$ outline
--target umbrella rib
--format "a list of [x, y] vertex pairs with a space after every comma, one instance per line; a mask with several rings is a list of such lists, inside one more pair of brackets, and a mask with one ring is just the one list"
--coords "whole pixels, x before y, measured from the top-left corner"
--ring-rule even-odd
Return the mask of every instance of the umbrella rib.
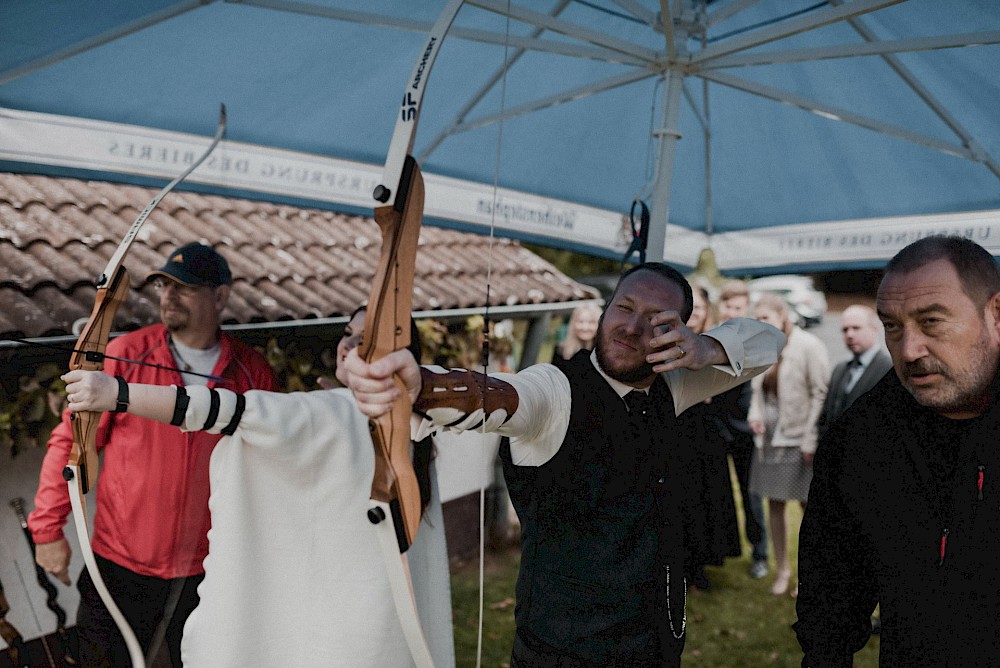
[[613, 3], [642, 21], [651, 27], [655, 28], [658, 22], [656, 14], [650, 11], [634, 0], [612, 0]]
[[712, 72], [697, 75], [722, 85], [784, 103], [829, 118], [872, 130], [959, 157], [977, 161], [975, 154], [967, 147], [942, 141], [932, 137], [912, 131], [808, 98], [719, 72]]
[[100, 34], [92, 36], [19, 65], [0, 72], [0, 86], [54, 64], [114, 41], [120, 38], [162, 22], [206, 4], [205, 0], [186, 0], [135, 20], [117, 26]]
[[782, 39], [818, 28], [865, 13], [869, 13], [905, 0], [856, 0], [843, 5], [820, 10], [808, 15], [796, 18], [756, 31], [716, 43], [691, 56], [690, 61], [696, 64], [716, 59], [740, 51]]
[[[506, 41], [507, 45], [521, 49], [559, 54], [573, 57], [584, 58], [634, 66], [643, 66], [647, 64], [647, 59], [633, 57], [620, 51], [612, 50], [596, 46], [577, 45], [549, 40], [521, 37], [512, 34]], [[482, 30], [457, 28], [452, 36], [474, 41], [503, 45], [506, 38], [501, 34]]]
[[668, 4], [668, 0], [660, 0], [661, 14], [668, 18], [663, 23], [663, 32], [665, 41], [667, 57], [670, 62], [675, 62], [677, 54], [677, 47], [675, 39], [674, 28], [673, 15], [670, 11]]
[[228, 4], [237, 4], [285, 12], [314, 16], [336, 20], [425, 33], [429, 32], [433, 25], [432, 22], [360, 11], [346, 10], [293, 0], [223, 0]]
[[704, 62], [701, 67], [706, 70], [711, 69], [799, 62], [878, 55], [886, 56], [894, 53], [923, 51], [992, 44], [1000, 43], [1000, 31], [984, 31], [951, 35], [884, 41], [870, 41], [864, 44], [850, 44], [779, 51], [751, 53], [722, 57]]
[[509, 108], [502, 114], [492, 114], [458, 124], [452, 129], [451, 134], [457, 134], [486, 126], [496, 122], [585, 97], [655, 76], [658, 73], [643, 69], [639, 69], [606, 79], [549, 96], [515, 107]]
[[[531, 37], [508, 36], [485, 30], [455, 27], [449, 31], [449, 37], [503, 46], [514, 46], [518, 48], [642, 67], [648, 60], [630, 56], [620, 51], [600, 47], [538, 39]], [[381, 14], [333, 8], [292, 0], [224, 0], [227, 2], [336, 20], [410, 31], [426, 34], [433, 25], [429, 22]]]
[[[417, 158], [418, 162], [424, 163], [427, 159], [447, 137], [451, 136], [453, 129], [463, 122], [468, 115], [502, 78], [507, 71], [525, 54], [526, 48], [519, 48], [509, 57], [506, 63], [497, 69], [487, 78], [485, 83], [475, 92], [457, 113], [447, 127], [431, 140]], [[562, 0], [552, 11], [552, 16], [558, 16], [568, 5], [571, 0]], [[539, 37], [545, 32], [545, 28], [536, 27], [529, 36], [534, 39]]]
[[734, 0], [731, 4], [707, 14], [706, 27], [707, 29], [758, 3], [760, 0]]
[[646, 62], [655, 62], [661, 57], [657, 51], [602, 33], [584, 28], [576, 24], [506, 2], [499, 2], [495, 0], [467, 0], [467, 4], [502, 15], [508, 15], [516, 20], [542, 27], [578, 40], [632, 56]]
[[[926, 88], [914, 74], [909, 71], [895, 55], [891, 54], [882, 54], [882, 58], [897, 74], [954, 133], [962, 140], [963, 144], [970, 148], [978, 160], [984, 163], [996, 177], [1000, 180], [1000, 165], [988, 151], [978, 142], [974, 138]], [[871, 42], [877, 41], [876, 37], [859, 19], [849, 19], [848, 23], [865, 40]], [[832, 0], [836, 3], [843, 0]]]

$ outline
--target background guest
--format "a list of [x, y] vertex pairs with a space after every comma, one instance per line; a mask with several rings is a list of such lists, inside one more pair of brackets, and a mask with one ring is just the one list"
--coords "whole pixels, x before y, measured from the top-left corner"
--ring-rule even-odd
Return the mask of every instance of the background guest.
[[[727, 456], [727, 442], [721, 433], [728, 430], [726, 418], [712, 398], [688, 410], [690, 414], [701, 413], [698, 435], [701, 446], [695, 449], [690, 476], [701, 491], [696, 496], [702, 503], [691, 507], [687, 520], [692, 539], [685, 568], [688, 586], [698, 590], [707, 590], [712, 585], [704, 569], [705, 565], [721, 566], [726, 557], [738, 557], [741, 553], [739, 533]], [[711, 306], [707, 290], [699, 285], [693, 287], [693, 311], [686, 325], [699, 335], [711, 327]]]
[[[104, 580], [146, 653], [155, 650], [153, 639], [164, 633], [173, 666], [181, 666], [180, 644], [185, 621], [200, 601], [196, 589], [204, 577], [203, 561], [208, 552], [209, 508], [209, 462], [220, 435], [205, 433], [183, 434], [174, 427], [122, 412], [102, 414], [96, 439], [104, 460], [99, 476], [92, 546]], [[157, 285], [161, 322], [114, 339], [108, 346], [105, 372], [130, 382], [160, 385], [221, 387], [236, 392], [279, 389], [277, 379], [263, 355], [220, 330], [220, 319], [230, 293], [232, 278], [227, 261], [211, 247], [191, 242], [172, 253], [164, 266], [147, 277]], [[51, 434], [29, 523], [36, 545], [37, 563], [68, 585], [71, 549], [61, 530], [71, 509], [67, 486], [62, 476], [73, 440], [69, 411], [65, 411], [61, 422]], [[124, 640], [97, 592], [89, 573], [85, 569], [76, 584], [82, 595], [76, 621], [83, 666], [129, 666]], [[124, 360], [140, 360], [160, 367], [132, 364]]]
[[834, 368], [830, 380], [829, 389], [818, 424], [818, 433], [821, 438], [830, 427], [856, 399], [873, 388], [892, 367], [892, 361], [887, 351], [881, 345], [881, 324], [875, 311], [870, 307], [859, 305], [851, 305], [844, 310], [841, 317], [841, 330], [845, 346], [853, 355], [852, 359], [838, 363]]
[[755, 436], [756, 449], [750, 479], [750, 491], [768, 499], [768, 513], [777, 574], [771, 591], [775, 595], [784, 595], [788, 590], [791, 574], [785, 513], [787, 500], [799, 500], [805, 508], [812, 475], [812, 463], [817, 443], [817, 423], [826, 395], [830, 374], [828, 352], [820, 339], [792, 324], [788, 305], [780, 294], [764, 293], [754, 306], [754, 317], [779, 329], [788, 336], [788, 341], [777, 363], [764, 373], [753, 380], [753, 394], [748, 419]]
[[706, 288], [699, 285], [692, 285], [693, 299], [693, 308], [692, 313], [686, 324], [689, 328], [698, 333], [703, 333], [709, 329], [714, 325], [714, 321], [709, 293]]
[[594, 348], [598, 325], [602, 310], [597, 303], [588, 303], [579, 306], [573, 311], [569, 321], [565, 338], [556, 346], [553, 357], [553, 364], [568, 360], [580, 350], [590, 350]]
[[[741, 496], [744, 519], [744, 530], [746, 538], [752, 549], [749, 576], [755, 579], [764, 578], [768, 573], [768, 541], [761, 497], [751, 493], [749, 482], [754, 450], [754, 438], [747, 419], [752, 393], [752, 384], [746, 383], [717, 396], [712, 400], [719, 414], [725, 418], [725, 429], [720, 429], [720, 434], [727, 444], [727, 451], [732, 459]], [[718, 307], [719, 321], [747, 317], [750, 312], [750, 299], [749, 290], [745, 282], [733, 279], [725, 284], [720, 293]]]

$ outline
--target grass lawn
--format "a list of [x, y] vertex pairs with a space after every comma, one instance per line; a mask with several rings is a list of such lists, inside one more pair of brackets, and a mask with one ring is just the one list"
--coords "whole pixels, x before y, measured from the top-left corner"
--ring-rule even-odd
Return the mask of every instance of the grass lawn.
[[[683, 664], [687, 668], [756, 668], [761, 667], [798, 668], [802, 656], [790, 626], [795, 620], [794, 600], [788, 596], [776, 597], [769, 593], [773, 577], [755, 581], [748, 578], [749, 556], [729, 560], [722, 567], [705, 569], [713, 586], [709, 591], [689, 593], [687, 638]], [[487, 559], [483, 651], [482, 666], [490, 668], [501, 668], [509, 665], [509, 655], [513, 633], [513, 596], [519, 558], [518, 551], [513, 549], [505, 552], [489, 554]], [[478, 567], [475, 561], [453, 567], [452, 592], [457, 665], [461, 668], [476, 666], [476, 630], [478, 619]], [[876, 668], [878, 663], [878, 636], [873, 636], [867, 647], [855, 657], [854, 668]], [[793, 532], [792, 559], [795, 564], [798, 525], [802, 516], [798, 504], [789, 504], [789, 525]], [[744, 554], [749, 555], [749, 547], [744, 545]]]

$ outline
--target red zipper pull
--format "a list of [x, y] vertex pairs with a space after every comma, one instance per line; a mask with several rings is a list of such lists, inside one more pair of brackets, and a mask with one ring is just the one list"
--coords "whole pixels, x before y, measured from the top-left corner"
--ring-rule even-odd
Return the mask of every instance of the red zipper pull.
[[948, 536], [950, 532], [948, 528], [944, 528], [941, 535], [939, 553], [939, 567], [943, 565], [945, 560]]
[[985, 465], [978, 465], [978, 477], [977, 481], [978, 493], [978, 500], [981, 501], [983, 500], [983, 493]]

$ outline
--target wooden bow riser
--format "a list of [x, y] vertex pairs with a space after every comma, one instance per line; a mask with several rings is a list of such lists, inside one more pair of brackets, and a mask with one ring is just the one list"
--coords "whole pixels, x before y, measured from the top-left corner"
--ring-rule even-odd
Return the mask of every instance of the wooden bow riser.
[[[375, 448], [375, 468], [370, 497], [375, 500], [388, 503], [393, 513], [393, 520], [401, 553], [406, 551], [415, 539], [421, 519], [421, 505], [419, 485], [412, 465], [410, 438], [410, 405], [405, 396], [405, 389], [398, 380], [396, 384], [403, 393], [403, 397], [396, 402], [391, 412], [369, 422], [372, 440]], [[391, 435], [405, 432], [407, 437], [405, 441]]]
[[[87, 325], [81, 333], [69, 362], [70, 370], [102, 370], [104, 366], [103, 357], [116, 313], [127, 297], [130, 286], [127, 270], [121, 266], [106, 286], [98, 289], [94, 308]], [[73, 442], [68, 462], [68, 466], [80, 466], [82, 491], [85, 495], [96, 483], [99, 470], [98, 455], [93, 445], [101, 413], [89, 411], [71, 414]]]
[[[409, 346], [414, 272], [424, 200], [424, 187], [420, 171], [413, 158], [408, 158], [402, 186], [395, 205], [379, 207], [374, 210], [375, 219], [380, 229], [383, 247], [373, 283], [373, 291], [367, 307], [368, 320], [359, 353], [365, 360], [371, 362]], [[401, 394], [390, 412], [370, 422], [371, 435], [375, 446], [375, 472], [370, 498], [390, 504], [401, 552], [405, 552], [416, 537], [421, 517], [421, 502], [419, 488], [411, 460], [410, 427], [411, 407], [401, 380], [396, 377], [395, 382]]]

